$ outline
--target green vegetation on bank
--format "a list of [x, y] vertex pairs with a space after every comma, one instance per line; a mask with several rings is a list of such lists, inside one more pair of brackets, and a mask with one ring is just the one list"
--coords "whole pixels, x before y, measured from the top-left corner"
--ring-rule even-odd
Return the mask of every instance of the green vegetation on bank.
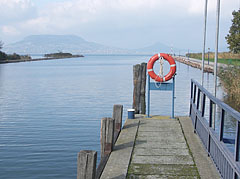
[[19, 60], [30, 60], [31, 58], [30, 56], [26, 55], [20, 55], [15, 53], [11, 54], [7, 54], [1, 51], [1, 50], [3, 46], [3, 42], [1, 40], [0, 43], [0, 62], [12, 61]]
[[7, 54], [1, 51], [0, 52], [0, 62], [9, 62], [14, 61], [27, 60], [31, 60], [31, 57], [27, 55], [20, 55], [15, 53], [11, 54]]
[[229, 48], [231, 52], [236, 53], [240, 53], [240, 9], [237, 11], [233, 11], [232, 14], [233, 15], [232, 24], [230, 28], [229, 33], [225, 38], [226, 38], [228, 44], [229, 44], [228, 48]]
[[83, 57], [83, 55], [72, 55], [71, 53], [67, 53], [59, 52], [57, 53], [45, 54], [44, 57], [51, 58], [64, 58], [79, 57]]
[[[228, 64], [231, 65], [235, 65], [240, 66], [240, 54], [235, 54], [227, 52], [220, 52], [222, 53], [218, 53], [218, 63]], [[190, 57], [191, 58], [200, 59], [201, 61], [202, 57], [202, 53], [190, 53], [186, 55]], [[210, 52], [209, 55], [209, 61], [210, 61], [214, 62], [214, 58], [215, 54], [214, 52]], [[206, 53], [205, 56], [205, 61], [208, 61], [208, 53]]]
[[240, 66], [230, 66], [226, 69], [221, 69], [218, 75], [220, 78], [221, 84], [228, 95], [227, 98], [227, 103], [234, 108], [239, 111], [240, 107]]
[[0, 63], [12, 63], [16, 62], [33, 61], [42, 60], [57, 59], [66, 58], [81, 57], [85, 57], [82, 55], [73, 55], [70, 53], [66, 53], [60, 52], [56, 53], [46, 54], [43, 56], [46, 58], [32, 59], [30, 56], [26, 55], [20, 55], [15, 53], [11, 54], [7, 54], [2, 51], [1, 50], [3, 46], [3, 42], [1, 40], [0, 43]]

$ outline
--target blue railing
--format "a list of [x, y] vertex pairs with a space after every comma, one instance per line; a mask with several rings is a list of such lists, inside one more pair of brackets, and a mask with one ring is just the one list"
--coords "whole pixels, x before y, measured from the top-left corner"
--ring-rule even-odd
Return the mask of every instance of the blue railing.
[[[198, 134], [209, 155], [212, 159], [216, 166], [222, 178], [227, 179], [232, 179], [240, 178], [240, 162], [239, 164], [240, 154], [239, 148], [240, 142], [240, 113], [235, 110], [220, 100], [215, 97], [204, 88], [196, 81], [192, 79], [191, 82], [191, 88], [190, 111], [190, 116], [193, 123], [194, 128], [194, 132]], [[224, 129], [226, 131], [226, 125], [224, 125], [224, 121], [229, 120], [229, 118], [234, 119], [236, 122], [235, 139], [230, 139], [225, 137]], [[229, 151], [231, 150], [227, 147], [227, 143], [231, 143], [234, 148], [234, 152]], [[215, 119], [220, 119], [220, 124], [215, 129]], [[215, 114], [218, 108], [219, 115]]]

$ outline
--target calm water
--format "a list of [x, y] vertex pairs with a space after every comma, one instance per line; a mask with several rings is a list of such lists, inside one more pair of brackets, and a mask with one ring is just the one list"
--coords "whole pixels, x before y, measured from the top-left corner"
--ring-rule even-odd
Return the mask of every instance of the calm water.
[[[126, 110], [132, 106], [132, 93], [133, 89], [132, 74], [132, 66], [138, 63], [147, 62], [150, 56], [87, 56], [83, 58], [79, 58], [45, 61], [30, 62], [0, 65], [0, 178], [22, 178], [26, 179], [39, 178], [76, 178], [76, 167], [77, 153], [81, 150], [100, 150], [100, 121], [102, 117], [111, 117], [113, 104], [124, 104], [124, 120], [126, 117]], [[189, 109], [190, 85], [190, 79], [193, 78], [200, 82], [201, 75], [201, 71], [183, 64], [177, 63], [176, 90], [176, 98], [175, 115], [188, 115]], [[151, 94], [151, 114], [171, 115], [171, 92], [163, 92], [153, 91]], [[205, 74], [206, 83], [205, 87], [213, 92], [213, 76], [210, 74]], [[222, 95], [221, 89], [218, 94], [220, 98]]]

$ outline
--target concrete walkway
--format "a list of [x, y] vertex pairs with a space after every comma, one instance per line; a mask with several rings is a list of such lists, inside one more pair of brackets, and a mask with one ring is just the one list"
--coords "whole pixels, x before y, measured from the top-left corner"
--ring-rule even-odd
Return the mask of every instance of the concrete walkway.
[[[201, 64], [202, 64], [202, 60], [194, 58], [182, 57], [174, 56], [174, 58], [181, 58], [185, 60], [187, 60]], [[209, 65], [208, 64], [207, 60], [206, 62], [205, 60], [204, 65], [209, 66], [214, 67], [214, 62], [209, 61]], [[227, 64], [219, 63], [218, 62], [218, 67], [220, 67], [225, 68], [229, 66]]]
[[[105, 168], [101, 178], [105, 179], [109, 178], [116, 179], [133, 178], [146, 179], [173, 178], [220, 178], [214, 166], [201, 145], [200, 141], [188, 135], [198, 137], [193, 132], [191, 121], [189, 118], [171, 119], [169, 117], [157, 116], [147, 119], [140, 115], [135, 120], [127, 120], [112, 153], [111, 154], [108, 162]], [[192, 150], [185, 138], [189, 138], [191, 145], [195, 145], [192, 152]], [[184, 133], [183, 129], [187, 129]], [[197, 140], [195, 142], [191, 139]]]

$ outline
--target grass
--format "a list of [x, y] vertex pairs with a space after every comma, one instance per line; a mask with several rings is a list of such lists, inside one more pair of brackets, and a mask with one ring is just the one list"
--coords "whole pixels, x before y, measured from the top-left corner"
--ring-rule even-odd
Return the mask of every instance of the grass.
[[[219, 58], [218, 61], [218, 63], [221, 63], [229, 65], [233, 65], [240, 66], [240, 59], [225, 59]], [[214, 62], [214, 59], [209, 59], [210, 62]], [[208, 60], [206, 57], [205, 59], [206, 63]]]
[[[227, 52], [220, 52], [222, 53], [218, 53], [218, 62], [221, 63], [225, 64], [232, 65], [240, 66], [240, 54], [235, 54]], [[189, 57], [198, 59], [202, 59], [202, 53], [190, 53], [186, 55], [189, 55]], [[214, 62], [214, 59], [215, 53], [211, 52], [209, 54], [209, 61]], [[208, 61], [208, 53], [206, 53], [205, 56], [205, 61]]]

